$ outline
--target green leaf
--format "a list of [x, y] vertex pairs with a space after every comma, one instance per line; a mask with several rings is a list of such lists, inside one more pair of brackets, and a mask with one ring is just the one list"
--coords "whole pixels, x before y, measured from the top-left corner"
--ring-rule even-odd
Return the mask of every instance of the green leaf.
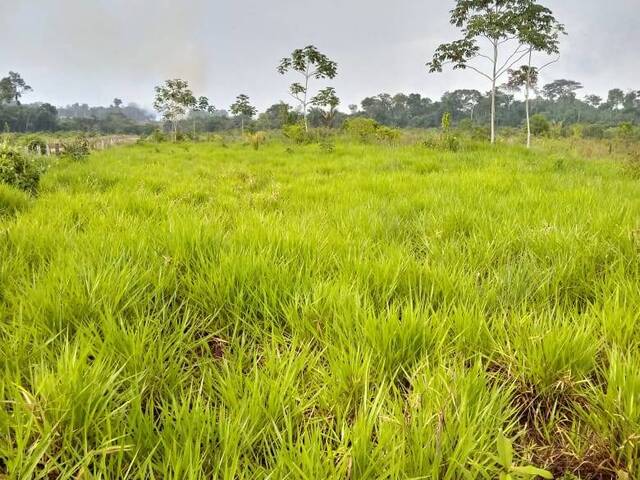
[[538, 468], [531, 466], [523, 466], [519, 467], [513, 467], [512, 470], [513, 472], [521, 474], [540, 477], [546, 479], [553, 480], [553, 475], [549, 471]]
[[510, 470], [513, 462], [513, 451], [512, 442], [501, 432], [497, 439], [498, 457], [502, 466]]

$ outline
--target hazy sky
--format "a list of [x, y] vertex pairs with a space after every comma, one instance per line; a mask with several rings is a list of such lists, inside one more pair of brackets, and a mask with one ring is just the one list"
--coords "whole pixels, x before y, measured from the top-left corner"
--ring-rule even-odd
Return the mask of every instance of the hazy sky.
[[[154, 86], [168, 78], [181, 77], [191, 82], [195, 95], [207, 95], [218, 108], [226, 108], [238, 93], [247, 93], [261, 109], [281, 99], [286, 100], [288, 80], [275, 72], [278, 61], [296, 47], [314, 44], [339, 63], [339, 76], [333, 83], [346, 106], [376, 93], [418, 92], [436, 99], [446, 90], [465, 88], [489, 89], [487, 82], [469, 71], [428, 74], [424, 65], [440, 42], [456, 39], [456, 32], [448, 23], [452, 0], [192, 0], [0, 0], [0, 76], [11, 70], [20, 72], [35, 90], [25, 101], [46, 101], [59, 105], [72, 103], [109, 104], [114, 97], [151, 106]], [[605, 94], [609, 88], [640, 89], [640, 29], [636, 28], [640, 12], [640, 0], [548, 0], [541, 2], [553, 9], [570, 34], [563, 40], [561, 61], [544, 72], [543, 81], [569, 77], [584, 83], [586, 92]]]

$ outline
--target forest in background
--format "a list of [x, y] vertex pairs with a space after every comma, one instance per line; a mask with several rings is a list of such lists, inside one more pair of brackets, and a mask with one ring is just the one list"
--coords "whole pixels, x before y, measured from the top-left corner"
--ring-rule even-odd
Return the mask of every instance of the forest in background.
[[[39, 102], [21, 103], [22, 96], [33, 91], [18, 74], [12, 72], [0, 82], [0, 127], [6, 132], [32, 133], [39, 132], [83, 132], [99, 134], [148, 134], [164, 125], [153, 112], [149, 111], [135, 103], [125, 103], [116, 97], [110, 106], [92, 106], [78, 103], [61, 107]], [[466, 127], [489, 127], [491, 111], [491, 94], [472, 89], [462, 89], [444, 93], [440, 99], [434, 100], [417, 93], [381, 94], [363, 99], [359, 105], [348, 105], [348, 113], [336, 111], [328, 126], [322, 108], [310, 107], [307, 119], [311, 127], [341, 127], [348, 118], [365, 117], [373, 119], [382, 125], [399, 128], [438, 128], [444, 114], [449, 112], [454, 125]], [[540, 135], [554, 131], [559, 135], [571, 133], [571, 126], [581, 125], [581, 136], [603, 139], [609, 129], [625, 124], [632, 126], [640, 123], [640, 90], [624, 91], [618, 88], [611, 89], [606, 98], [591, 94], [583, 95], [583, 85], [577, 81], [561, 79], [542, 86], [530, 101], [534, 133]], [[496, 121], [499, 127], [519, 128], [524, 126], [526, 117], [525, 104], [518, 89], [505, 84], [497, 92]], [[201, 132], [217, 132], [240, 128], [241, 119], [231, 114], [228, 109], [213, 108], [208, 111], [192, 110], [184, 121], [190, 128]], [[301, 121], [302, 113], [288, 103], [280, 102], [274, 104], [246, 123], [249, 130], [272, 130]]]

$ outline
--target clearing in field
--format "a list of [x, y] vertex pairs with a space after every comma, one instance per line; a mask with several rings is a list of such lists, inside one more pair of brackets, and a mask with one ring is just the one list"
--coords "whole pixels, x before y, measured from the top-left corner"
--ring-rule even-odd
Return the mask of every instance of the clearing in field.
[[321, 153], [316, 146], [288, 148], [277, 141], [256, 152], [242, 145], [188, 144], [131, 146], [93, 154], [87, 162], [62, 161], [47, 173], [35, 199], [0, 184], [0, 469], [20, 478], [239, 478], [370, 479], [395, 478], [470, 479], [526, 474], [537, 466], [565, 478], [613, 478], [622, 470], [639, 479], [640, 385], [640, 184], [615, 163], [512, 147], [480, 145], [457, 154], [431, 150], [421, 146], [391, 147], [339, 143], [333, 153]]

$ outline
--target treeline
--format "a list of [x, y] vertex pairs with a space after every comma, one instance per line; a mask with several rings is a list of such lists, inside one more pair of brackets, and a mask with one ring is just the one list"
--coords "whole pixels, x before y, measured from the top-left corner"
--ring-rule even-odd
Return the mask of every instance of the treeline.
[[139, 134], [147, 132], [156, 128], [155, 115], [134, 104], [130, 104], [126, 106], [96, 107], [77, 104], [65, 107], [56, 107], [47, 103], [19, 104], [14, 103], [8, 104], [0, 104], [0, 126], [5, 131], [26, 133], [64, 131], [93, 132], [107, 134]]
[[[445, 93], [439, 101], [433, 101], [418, 94], [399, 94], [395, 95], [383, 94], [362, 100], [360, 114], [374, 119], [384, 125], [405, 128], [428, 128], [437, 127], [444, 113], [450, 113], [455, 124], [465, 120], [479, 125], [486, 125], [490, 122], [491, 108], [491, 93], [483, 94], [476, 90], [457, 90]], [[566, 126], [577, 124], [599, 124], [603, 126], [612, 126], [625, 122], [640, 123], [640, 91], [624, 92], [620, 89], [611, 89], [606, 100], [594, 95], [588, 95], [582, 99], [578, 98], [577, 91], [583, 87], [577, 82], [566, 80], [558, 80], [544, 86], [537, 96], [530, 100], [531, 113], [544, 116], [548, 121]], [[497, 91], [497, 101], [496, 118], [498, 125], [505, 127], [520, 127], [525, 123], [525, 101], [517, 98], [515, 93], [504, 88]]]
[[[108, 134], [146, 134], [163, 126], [163, 122], [158, 122], [155, 114], [133, 103], [125, 104], [117, 97], [109, 107], [94, 107], [78, 103], [63, 107], [56, 107], [47, 103], [22, 104], [20, 100], [24, 94], [33, 90], [13, 71], [8, 78], [14, 79], [11, 88], [8, 81], [0, 84], [0, 127], [5, 131], [32, 133], [37, 132], [72, 131]], [[454, 125], [462, 124], [486, 127], [491, 119], [491, 92], [483, 93], [477, 90], [464, 89], [445, 93], [439, 100], [433, 100], [418, 93], [392, 95], [385, 93], [365, 98], [360, 105], [349, 105], [349, 113], [337, 111], [328, 119], [325, 109], [309, 107], [307, 118], [310, 127], [341, 127], [346, 119], [354, 117], [368, 117], [385, 126], [401, 128], [439, 128], [443, 114], [449, 113]], [[640, 91], [624, 91], [618, 88], [610, 90], [605, 99], [594, 95], [577, 96], [583, 88], [579, 82], [568, 80], [557, 80], [542, 87], [530, 101], [531, 114], [545, 119], [559, 128], [567, 128], [576, 124], [592, 125], [593, 136], [598, 136], [607, 128], [623, 123], [640, 124]], [[193, 109], [181, 122], [181, 131], [212, 132], [240, 129], [243, 117], [218, 109], [200, 110]], [[304, 121], [301, 110], [281, 101], [271, 106], [254, 118], [247, 121], [247, 128], [251, 130], [272, 130]], [[497, 126], [519, 128], [525, 124], [525, 101], [518, 97], [518, 90], [504, 86], [497, 91]]]

